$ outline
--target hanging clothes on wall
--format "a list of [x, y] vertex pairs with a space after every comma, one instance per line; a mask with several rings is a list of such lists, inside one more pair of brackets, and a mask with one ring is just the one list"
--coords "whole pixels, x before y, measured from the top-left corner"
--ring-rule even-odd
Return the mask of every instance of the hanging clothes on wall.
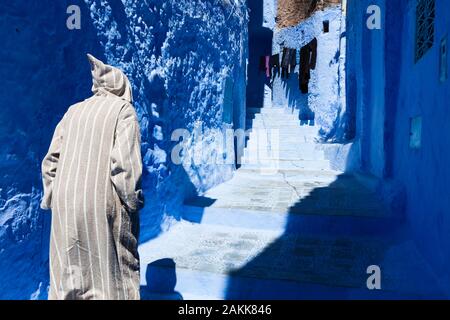
[[301, 48], [300, 53], [300, 65], [299, 80], [299, 84], [301, 92], [305, 94], [309, 92], [309, 82], [311, 78], [310, 71], [315, 69], [317, 60], [317, 40], [315, 37], [311, 42]]
[[285, 47], [284, 49], [283, 47], [283, 52], [281, 66], [282, 70], [281, 77], [286, 79], [289, 78], [289, 71], [291, 60], [291, 56], [290, 58], [291, 51], [289, 48]]
[[270, 56], [265, 56], [265, 63], [266, 77], [269, 78], [271, 77], [270, 59]]
[[279, 54], [275, 54], [271, 56], [270, 61], [270, 68], [274, 77], [278, 74], [279, 74], [280, 70], [280, 56]]
[[259, 69], [260, 71], [265, 73], [267, 78], [270, 78], [271, 76], [271, 71], [270, 64], [271, 56], [261, 56], [260, 58]]
[[290, 72], [294, 72], [295, 69], [297, 65], [296, 55], [297, 51], [296, 49], [290, 49]]
[[297, 66], [296, 54], [297, 50], [295, 49], [287, 48], [283, 48], [283, 56], [281, 65], [282, 71], [282, 78], [289, 78], [290, 74], [290, 73], [294, 71], [296, 66]]

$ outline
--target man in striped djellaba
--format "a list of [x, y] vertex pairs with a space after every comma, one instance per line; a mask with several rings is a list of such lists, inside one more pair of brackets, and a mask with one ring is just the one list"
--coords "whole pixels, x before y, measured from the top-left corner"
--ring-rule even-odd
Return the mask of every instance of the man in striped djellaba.
[[143, 197], [140, 185], [142, 172], [142, 163], [140, 147], [140, 130], [135, 110], [132, 104], [132, 93], [130, 83], [124, 73], [116, 68], [105, 64], [88, 54], [93, 80], [93, 96], [86, 100], [71, 106], [57, 126], [48, 152], [42, 163], [44, 194], [41, 204], [42, 209], [51, 209], [52, 217], [50, 252], [50, 280], [49, 299], [139, 299], [139, 256], [137, 251], [139, 227], [139, 210], [143, 205]]

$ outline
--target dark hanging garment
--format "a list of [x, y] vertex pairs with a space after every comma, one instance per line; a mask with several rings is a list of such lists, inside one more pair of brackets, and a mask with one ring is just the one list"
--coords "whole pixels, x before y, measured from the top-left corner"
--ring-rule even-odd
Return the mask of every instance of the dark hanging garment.
[[329, 33], [329, 29], [330, 23], [329, 25], [329, 20], [324, 20], [323, 23], [323, 32], [325, 33]]
[[316, 38], [314, 38], [309, 44], [309, 46], [311, 54], [310, 66], [311, 70], [315, 70], [316, 66], [317, 58], [317, 52], [318, 42]]
[[297, 50], [295, 49], [289, 49], [291, 50], [290, 53], [290, 71], [293, 72], [294, 72], [295, 68], [297, 65], [296, 56]]
[[299, 87], [302, 93], [306, 94], [309, 91], [308, 88], [310, 76], [309, 61], [310, 54], [308, 45], [304, 45], [300, 50], [300, 61], [299, 82]]
[[304, 46], [300, 50], [300, 64], [299, 81], [299, 85], [301, 92], [305, 94], [309, 92], [309, 83], [311, 76], [310, 71], [316, 69], [317, 55], [317, 40], [315, 37], [311, 42]]
[[270, 68], [272, 71], [273, 76], [277, 75], [279, 73], [280, 69], [280, 55], [278, 54], [274, 54], [276, 55], [272, 55], [270, 59]]
[[281, 65], [282, 71], [282, 78], [289, 78], [289, 71], [291, 60], [291, 49], [287, 48], [283, 48], [283, 53]]
[[289, 55], [290, 53], [290, 49], [285, 47], [284, 49], [283, 47], [283, 53], [282, 57], [281, 66], [283, 68], [288, 68], [289, 66], [290, 59]]
[[260, 57], [259, 68], [260, 72], [264, 72], [267, 78], [268, 76], [268, 79], [271, 75], [270, 62], [270, 56], [262, 56]]
[[270, 59], [270, 56], [265, 56], [265, 67], [266, 77], [269, 78], [271, 77]]
[[280, 66], [280, 59], [279, 54], [275, 54], [271, 56], [270, 65], [273, 68], [279, 68]]

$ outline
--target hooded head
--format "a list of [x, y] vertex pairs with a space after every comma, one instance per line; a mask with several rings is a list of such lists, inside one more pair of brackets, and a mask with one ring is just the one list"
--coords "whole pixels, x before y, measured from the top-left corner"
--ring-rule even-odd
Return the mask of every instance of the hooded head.
[[90, 54], [88, 54], [88, 59], [91, 65], [91, 70], [93, 81], [92, 91], [94, 94], [101, 93], [111, 94], [116, 96], [128, 102], [132, 103], [133, 101], [131, 86], [129, 81], [125, 74], [120, 70], [114, 67], [105, 64]]

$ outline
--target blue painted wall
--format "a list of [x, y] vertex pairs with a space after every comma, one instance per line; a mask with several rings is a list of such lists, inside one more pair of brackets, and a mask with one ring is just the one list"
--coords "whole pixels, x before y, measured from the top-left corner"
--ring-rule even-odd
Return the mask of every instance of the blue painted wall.
[[367, 25], [368, 16], [366, 12], [369, 5], [376, 4], [381, 8], [381, 18], [384, 23], [384, 1], [371, 2], [367, 1], [353, 1], [348, 1], [347, 16], [347, 94], [348, 108], [354, 112], [356, 116], [354, 120], [356, 129], [355, 135], [361, 143], [361, 168], [379, 177], [383, 177], [384, 157], [383, 151], [384, 113], [384, 106], [383, 102], [384, 96], [384, 30], [368, 30]]
[[[40, 175], [40, 162], [48, 148], [55, 126], [70, 105], [89, 96], [92, 82], [84, 53], [90, 52], [103, 58], [92, 23], [86, 20], [82, 31], [69, 31], [66, 27], [68, 1], [49, 2], [43, 6], [43, 1], [15, 1], [2, 3], [0, 14], [0, 37], [2, 44], [0, 51], [0, 75], [5, 82], [0, 101], [0, 139], [2, 147], [0, 153], [0, 298], [37, 298], [46, 296], [48, 272], [48, 243], [50, 216], [39, 209], [40, 198], [42, 193]], [[70, 4], [79, 4], [82, 9], [82, 16], [89, 17], [88, 10], [82, 1], [71, 1]]]
[[[439, 46], [441, 39], [450, 32], [450, 3], [445, 0], [436, 0], [435, 38], [433, 46], [421, 60], [416, 63], [414, 58], [416, 26], [416, 1], [401, 0], [395, 1], [370, 1], [350, 0], [348, 4], [348, 77], [348, 101], [357, 109], [358, 121], [357, 134], [361, 137], [362, 159], [363, 169], [381, 178], [380, 190], [390, 203], [395, 214], [403, 216], [413, 238], [435, 273], [441, 280], [442, 287], [450, 294], [450, 223], [448, 187], [450, 180], [450, 151], [446, 138], [450, 129], [450, 80], [442, 84], [439, 80]], [[382, 30], [369, 30], [364, 26], [367, 18], [366, 11], [369, 4], [377, 4], [382, 8], [383, 16]], [[418, 116], [422, 117], [422, 147], [417, 150], [410, 148], [410, 118]]]
[[[191, 158], [199, 144], [213, 145], [215, 130], [231, 127], [243, 127], [245, 114], [245, 67], [247, 56], [247, 13], [245, 0], [213, 0], [121, 0], [19, 1], [3, 3], [0, 14], [0, 75], [3, 81], [3, 93], [0, 98], [0, 139], [2, 146], [0, 155], [0, 298], [45, 298], [48, 282], [48, 242], [50, 214], [42, 212], [38, 207], [42, 192], [40, 176], [40, 163], [48, 148], [54, 128], [70, 105], [91, 95], [90, 69], [85, 54], [90, 52], [106, 62], [122, 68], [132, 81], [136, 107], [142, 130], [146, 207], [141, 213], [141, 239], [145, 240], [153, 237], [180, 217], [180, 208], [184, 198], [194, 193], [199, 193], [231, 177], [235, 165], [220, 165], [225, 155], [205, 149], [206, 159], [198, 165], [185, 161], [183, 166], [173, 165], [170, 154], [175, 142], [170, 141], [173, 129], [184, 128], [191, 130], [202, 126], [206, 132], [199, 140], [189, 139], [183, 160]], [[66, 10], [69, 5], [79, 5], [81, 9], [81, 30], [70, 31], [66, 27]], [[231, 113], [234, 123], [224, 123], [225, 82], [227, 78], [232, 78]]]
[[272, 51], [273, 30], [275, 22], [276, 4], [274, 0], [248, 0], [249, 18], [248, 31], [249, 35], [248, 39], [249, 51], [248, 64], [247, 68], [248, 76], [248, 80], [246, 96], [246, 103], [249, 108], [262, 108], [264, 104], [265, 87], [270, 85], [270, 80], [259, 70], [260, 56], [271, 55]]

